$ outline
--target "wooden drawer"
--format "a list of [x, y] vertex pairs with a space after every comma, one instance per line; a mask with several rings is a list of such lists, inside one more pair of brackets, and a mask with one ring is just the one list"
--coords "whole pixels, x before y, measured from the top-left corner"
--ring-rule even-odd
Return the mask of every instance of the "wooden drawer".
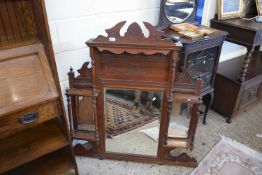
[[39, 124], [59, 116], [61, 112], [59, 110], [58, 105], [56, 101], [46, 103], [26, 110], [13, 114], [0, 117], [0, 139], [16, 133], [22, 131], [22, 130], [34, 127]]

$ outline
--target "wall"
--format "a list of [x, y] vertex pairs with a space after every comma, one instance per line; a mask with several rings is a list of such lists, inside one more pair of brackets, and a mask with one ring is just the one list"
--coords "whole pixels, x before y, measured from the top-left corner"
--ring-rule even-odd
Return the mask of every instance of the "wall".
[[[90, 60], [89, 51], [85, 43], [89, 39], [101, 34], [105, 34], [105, 29], [110, 28], [120, 21], [127, 21], [129, 24], [135, 21], [141, 24], [143, 20], [155, 25], [158, 23], [160, 0], [98, 0], [100, 1], [92, 0], [45, 0], [48, 19], [57, 64], [59, 77], [63, 94], [68, 86], [68, 79], [67, 74], [71, 66], [72, 66], [75, 71], [80, 68], [84, 62]], [[213, 18], [214, 14], [216, 11], [216, 4], [217, 0], [206, 0], [206, 5], [204, 9], [203, 20], [203, 24], [207, 25], [209, 23], [209, 19]]]
[[147, 21], [155, 25], [158, 23], [160, 0], [98, 0], [100, 1], [92, 0], [45, 0], [48, 19], [52, 40], [54, 48], [59, 77], [63, 93], [65, 92], [65, 88], [68, 87], [68, 81], [67, 74], [71, 65], [75, 71], [81, 67], [84, 62], [90, 60], [89, 51], [84, 42], [101, 34], [105, 34], [105, 29], [110, 28], [120, 21], [126, 21], [129, 23], [137, 21], [136, 22], [142, 23], [142, 21]]
[[205, 0], [205, 6], [203, 12], [202, 24], [205, 25], [209, 26], [210, 24], [210, 19], [213, 19], [214, 17], [217, 12], [217, 10], [218, 0]]

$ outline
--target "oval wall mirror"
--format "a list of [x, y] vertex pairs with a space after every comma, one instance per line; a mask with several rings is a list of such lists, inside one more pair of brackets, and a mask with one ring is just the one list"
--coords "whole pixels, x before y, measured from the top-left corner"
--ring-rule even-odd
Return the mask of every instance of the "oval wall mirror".
[[164, 12], [167, 19], [172, 23], [180, 23], [186, 21], [191, 15], [194, 11], [194, 9], [196, 5], [196, 0], [165, 0], [164, 7]]

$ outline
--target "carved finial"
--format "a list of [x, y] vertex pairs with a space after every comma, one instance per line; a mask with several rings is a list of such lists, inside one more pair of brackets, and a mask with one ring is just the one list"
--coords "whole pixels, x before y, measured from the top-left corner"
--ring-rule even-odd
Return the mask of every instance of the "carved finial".
[[68, 73], [69, 79], [74, 78], [74, 72], [72, 67], [70, 67], [70, 71]]
[[69, 99], [69, 88], [67, 86], [65, 91], [66, 93], [65, 94], [67, 98], [67, 103]]

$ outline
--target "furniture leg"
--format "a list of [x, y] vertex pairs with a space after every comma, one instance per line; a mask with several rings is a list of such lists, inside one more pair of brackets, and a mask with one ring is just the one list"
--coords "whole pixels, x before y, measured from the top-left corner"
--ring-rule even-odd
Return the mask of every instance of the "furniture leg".
[[230, 124], [231, 122], [231, 117], [227, 117], [226, 122]]
[[214, 92], [211, 92], [207, 94], [203, 97], [203, 102], [206, 107], [205, 110], [203, 120], [203, 124], [207, 125], [205, 124], [207, 124], [206, 122], [206, 118], [209, 110], [213, 101], [214, 97]]
[[243, 64], [241, 73], [240, 80], [241, 83], [245, 81], [246, 72], [247, 72], [250, 60], [250, 59], [255, 48], [255, 46], [254, 46], [250, 48], [248, 48], [248, 50], [245, 60]]

